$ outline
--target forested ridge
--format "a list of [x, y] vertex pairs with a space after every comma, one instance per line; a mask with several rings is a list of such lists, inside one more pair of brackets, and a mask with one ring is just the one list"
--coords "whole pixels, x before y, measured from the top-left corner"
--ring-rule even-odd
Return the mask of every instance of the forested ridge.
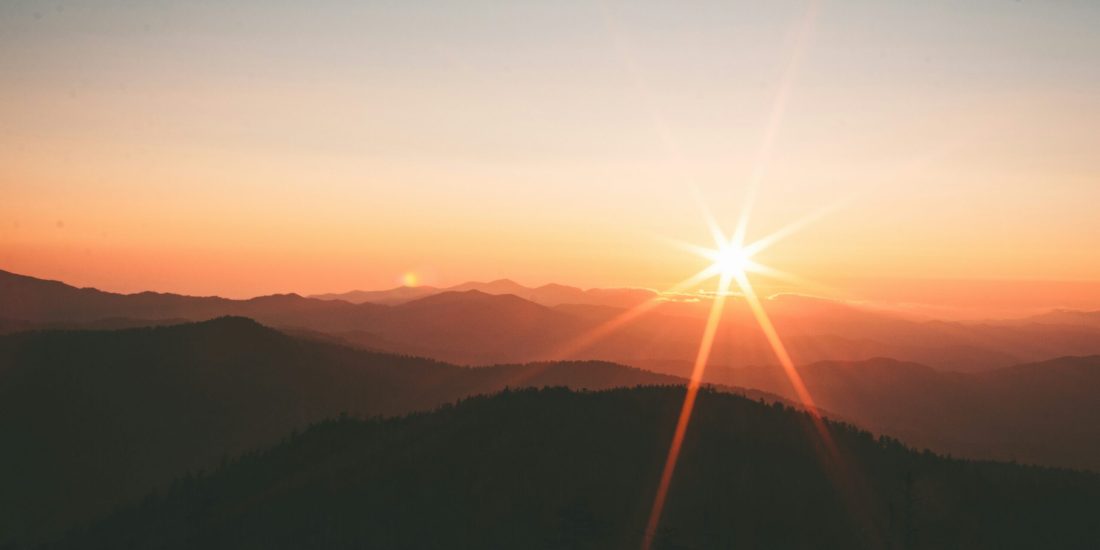
[[[150, 495], [48, 548], [637, 548], [684, 392], [682, 387], [645, 387], [580, 393], [561, 388], [517, 390], [467, 399], [432, 411], [393, 418], [358, 419], [346, 416], [317, 424], [265, 451], [245, 453], [213, 471], [178, 478], [168, 491]], [[657, 539], [657, 548], [1095, 548], [1100, 542], [1100, 475], [1003, 463], [959, 460], [917, 451], [845, 424], [826, 424], [839, 452], [830, 459], [805, 412], [705, 389], [700, 395]]]

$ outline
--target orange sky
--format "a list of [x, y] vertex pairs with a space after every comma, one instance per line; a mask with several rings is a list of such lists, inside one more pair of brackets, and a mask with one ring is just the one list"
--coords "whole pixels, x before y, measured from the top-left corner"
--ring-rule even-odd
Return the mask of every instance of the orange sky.
[[[675, 3], [557, 3], [271, 6], [255, 1], [196, 6], [151, 2], [129, 7], [18, 2], [0, 5], [0, 269], [119, 291], [155, 290], [238, 296], [287, 291], [306, 293], [395, 286], [410, 272], [435, 285], [507, 277], [529, 284], [666, 287], [701, 268], [699, 259], [670, 245], [668, 239], [708, 243], [695, 193], [732, 229], [755, 173], [762, 175], [749, 237], [759, 236], [841, 200], [845, 206], [761, 255], [762, 262], [824, 283], [840, 297], [974, 307], [975, 280], [1005, 280], [980, 308], [1018, 303], [1100, 308], [1095, 283], [1100, 280], [1100, 154], [1100, 72], [1097, 4], [867, 2], [824, 2], [810, 13], [806, 2], [700, 3], [689, 10]], [[1070, 286], [1027, 281], [1076, 281]]]

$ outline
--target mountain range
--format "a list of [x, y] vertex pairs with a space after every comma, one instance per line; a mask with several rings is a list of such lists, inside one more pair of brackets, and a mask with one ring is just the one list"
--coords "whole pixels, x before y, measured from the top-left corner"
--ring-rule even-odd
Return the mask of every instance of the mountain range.
[[[639, 547], [683, 394], [683, 388], [648, 387], [577, 393], [564, 389], [510, 391], [403, 418], [361, 420], [343, 419], [318, 424], [272, 448], [225, 462], [212, 473], [181, 476], [170, 488], [134, 502], [47, 549], [184, 548], [474, 548], [591, 549]], [[1100, 475], [1006, 464], [954, 460], [911, 450], [891, 438], [878, 438], [845, 424], [824, 424], [833, 451], [822, 453], [821, 439], [805, 412], [706, 390], [699, 395], [678, 468], [654, 540], [654, 548], [766, 548], [935, 549], [1094, 548], [1100, 537], [1095, 511], [1100, 504]]]
[[[272, 295], [243, 300], [146, 292], [124, 296], [0, 271], [0, 330], [8, 332], [38, 327], [128, 326], [204, 320], [226, 315], [247, 317], [280, 329], [316, 332], [368, 349], [423, 356], [468, 365], [565, 359], [598, 359], [636, 365], [693, 360], [710, 303], [657, 300], [650, 309], [624, 323], [618, 322], [630, 308], [584, 302], [548, 306], [514, 294], [485, 293], [525, 287], [504, 280], [484, 285], [472, 283], [391, 305], [304, 297], [294, 294]], [[1100, 328], [1091, 312], [1058, 312], [1052, 317], [972, 323], [917, 320], [836, 301], [796, 295], [778, 295], [767, 300], [766, 307], [796, 363], [805, 364], [826, 360], [851, 361], [888, 357], [947, 370], [974, 372], [1061, 357], [1100, 354]], [[774, 364], [774, 353], [743, 300], [731, 296], [715, 344], [712, 363], [730, 368]], [[642, 291], [582, 290], [583, 296], [630, 295], [632, 303], [643, 296]], [[550, 285], [538, 288], [548, 293], [570, 288]], [[560, 292], [576, 296], [575, 289]], [[604, 331], [609, 324], [619, 329]]]
[[[0, 272], [0, 431], [15, 452], [0, 455], [0, 544], [49, 541], [75, 525], [92, 525], [79, 539], [113, 546], [119, 539], [164, 542], [135, 531], [131, 512], [89, 524], [119, 506], [164, 489], [186, 472], [220, 472], [202, 483], [218, 492], [229, 464], [250, 479], [266, 479], [274, 485], [252, 487], [269, 495], [298, 482], [297, 473], [252, 465], [255, 449], [269, 447], [310, 424], [342, 415], [373, 419], [419, 413], [473, 396], [512, 388], [560, 386], [586, 391], [639, 386], [684, 385], [710, 303], [645, 298], [648, 310], [611, 330], [634, 307], [595, 302], [602, 292], [547, 285], [537, 301], [505, 291], [519, 286], [509, 281], [461, 285], [389, 304], [277, 295], [238, 300], [147, 292], [123, 295]], [[970, 323], [917, 320], [820, 298], [781, 294], [765, 304], [816, 404], [829, 418], [850, 422], [910, 445], [956, 456], [1100, 471], [1100, 329], [1097, 313], [1056, 310], [1035, 317]], [[798, 404], [797, 396], [740, 298], [731, 296], [704, 380], [722, 390], [769, 403]], [[150, 496], [142, 507], [152, 525], [178, 525], [179, 502], [212, 518], [233, 517], [195, 501], [193, 476], [186, 490], [177, 483], [162, 500]], [[1002, 490], [1005, 477], [1019, 481], [1037, 470], [1004, 465], [983, 466], [928, 459], [970, 472], [971, 482]], [[200, 521], [184, 532], [223, 547], [227, 540], [253, 541], [242, 533], [227, 535]], [[958, 541], [945, 533], [973, 527], [941, 525], [930, 519], [940, 507], [927, 510], [931, 540]], [[892, 515], [871, 522], [891, 540], [900, 536]], [[536, 513], [542, 522], [558, 513], [574, 514], [574, 502]], [[377, 445], [385, 436], [375, 434], [362, 441], [340, 437], [341, 445]], [[584, 522], [628, 520], [582, 509]], [[1046, 486], [1067, 473], [1041, 473], [1029, 487]], [[368, 420], [367, 425], [404, 426], [409, 420]], [[962, 492], [949, 497], [947, 508], [976, 497]], [[337, 524], [322, 529], [362, 542]], [[387, 519], [397, 525], [411, 520], [396, 512]], [[778, 499], [789, 503], [808, 496], [792, 493]], [[331, 449], [315, 448], [310, 456], [328, 457]], [[722, 540], [741, 540], [737, 534], [712, 533]], [[611, 541], [638, 535], [619, 532]], [[472, 489], [456, 485], [454, 495]]]
[[[854, 362], [819, 362], [797, 368], [804, 384], [817, 405], [873, 431], [900, 438], [912, 445], [971, 458], [999, 459], [1100, 471], [1100, 377], [1100, 356], [1067, 357], [974, 373], [943, 372], [923, 365], [883, 358]], [[754, 388], [796, 400], [796, 394], [782, 370], [769, 367], [713, 368], [706, 379], [712, 383]]]
[[594, 288], [585, 290], [575, 287], [553, 283], [537, 287], [527, 287], [509, 279], [500, 279], [484, 283], [480, 282], [469, 282], [442, 288], [431, 286], [403, 286], [385, 290], [368, 291], [358, 290], [342, 293], [313, 295], [312, 298], [328, 300], [339, 300], [354, 303], [372, 303], [390, 305], [396, 305], [446, 292], [463, 292], [472, 290], [493, 295], [513, 295], [538, 304], [551, 307], [567, 304], [578, 304], [615, 307], [632, 307], [658, 297], [657, 293], [648, 289], [631, 288], [609, 289]]
[[[109, 511], [113, 507], [165, 484], [183, 472], [216, 467], [222, 458], [274, 443], [294, 429], [343, 413], [359, 416], [394, 415], [434, 408], [462, 397], [520, 387], [563, 386], [588, 389], [683, 383], [682, 379], [603, 362], [563, 362], [467, 368], [425, 359], [376, 353], [325, 342], [292, 337], [243, 318], [222, 318], [200, 323], [124, 330], [30, 331], [0, 337], [0, 430], [10, 451], [0, 455], [0, 533], [27, 541]], [[758, 392], [748, 393], [756, 398], [774, 398]]]
[[[426, 410], [472, 395], [496, 392], [506, 388], [557, 386], [592, 390], [643, 385], [683, 385], [684, 378], [604, 362], [580, 361], [463, 367], [427, 359], [361, 350], [315, 335], [287, 335], [244, 318], [222, 318], [199, 323], [116, 330], [31, 330], [0, 337], [0, 432], [17, 452], [0, 455], [0, 530], [27, 541], [92, 518], [165, 484], [184, 471], [210, 470], [228, 457], [276, 442], [294, 429], [345, 413], [360, 417], [389, 416]], [[856, 363], [821, 363], [799, 368], [817, 404], [830, 415], [918, 445], [971, 458], [992, 458], [1100, 470], [1100, 410], [1094, 397], [1100, 386], [1100, 357], [1071, 358], [974, 374], [940, 372], [924, 366], [883, 359]], [[778, 369], [758, 367], [749, 369], [713, 369], [709, 380], [725, 390], [768, 402], [798, 403]], [[735, 386], [766, 387], [764, 392]]]

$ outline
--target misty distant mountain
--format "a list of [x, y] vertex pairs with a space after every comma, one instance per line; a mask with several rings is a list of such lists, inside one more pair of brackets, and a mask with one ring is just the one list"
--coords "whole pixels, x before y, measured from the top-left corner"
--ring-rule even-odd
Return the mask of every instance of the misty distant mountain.
[[[597, 359], [638, 365], [693, 360], [709, 303], [666, 301], [610, 332], [602, 329], [628, 311], [626, 307], [585, 303], [564, 303], [550, 307], [514, 294], [495, 294], [476, 289], [444, 291], [394, 305], [314, 299], [291, 294], [237, 300], [152, 293], [114, 294], [0, 272], [0, 332], [52, 326], [94, 326], [111, 319], [162, 324], [170, 320], [200, 321], [227, 315], [244, 316], [281, 329], [322, 333], [367, 349], [426, 356], [454, 363], [477, 365], [557, 359]], [[974, 372], [1065, 356], [1100, 355], [1100, 326], [1038, 322], [984, 323], [917, 321], [832, 300], [794, 295], [769, 297], [765, 305], [797, 364], [826, 360], [853, 361], [885, 356], [951, 370]], [[715, 343], [712, 363], [736, 368], [774, 363], [774, 354], [744, 301], [731, 296]], [[575, 291], [586, 295], [637, 298], [631, 290], [580, 290], [549, 284], [540, 290], [563, 300]], [[519, 284], [506, 280], [489, 283], [488, 291], [514, 290]]]
[[424, 359], [373, 353], [338, 345], [290, 337], [244, 318], [224, 318], [202, 323], [115, 331], [33, 331], [0, 337], [0, 430], [5, 442], [0, 465], [0, 534], [20, 538], [56, 534], [74, 522], [105, 512], [127, 498], [135, 498], [189, 470], [216, 467], [222, 457], [272, 443], [296, 428], [344, 412], [359, 416], [390, 415], [429, 409], [465, 396], [498, 391], [506, 387], [557, 385], [595, 389], [646, 384], [676, 384], [682, 379], [607, 363], [575, 362], [498, 366], [470, 369]]
[[325, 332], [372, 349], [424, 355], [457, 362], [482, 364], [543, 359], [547, 350], [582, 333], [590, 324], [510, 294], [494, 295], [475, 290], [445, 292], [393, 306], [306, 298], [292, 294], [267, 296], [243, 300], [146, 292], [126, 295], [72, 287], [62, 283], [0, 272], [0, 317], [7, 332], [33, 328], [98, 326], [108, 319], [149, 320], [151, 324], [163, 324], [165, 319], [200, 321], [223, 316], [244, 316], [272, 326]]
[[113, 318], [157, 320], [171, 319], [204, 320], [227, 315], [237, 315], [260, 319], [272, 325], [293, 325], [301, 321], [317, 326], [342, 326], [364, 315], [370, 309], [383, 307], [370, 304], [354, 305], [343, 302], [312, 300], [293, 294], [272, 295], [243, 300], [235, 300], [217, 297], [197, 297], [166, 293], [144, 292], [133, 294], [110, 293], [91, 288], [76, 288], [60, 282], [43, 280], [0, 271], [0, 318], [38, 323], [88, 323]]
[[[919, 321], [830, 300], [794, 295], [780, 295], [765, 300], [765, 308], [796, 363], [805, 364], [825, 360], [855, 361], [884, 356], [926, 364], [945, 370], [975, 372], [1063, 356], [1100, 354], [1100, 329], [1083, 325], [1056, 326], [1037, 323], [1006, 325], [936, 321]], [[666, 361], [692, 361], [697, 350], [709, 303], [660, 303], [644, 315], [573, 352], [580, 356], [644, 365]], [[775, 355], [752, 313], [742, 300], [733, 297], [728, 300], [711, 355], [711, 363], [727, 366], [749, 366], [775, 363]], [[624, 310], [593, 306], [564, 305], [554, 308], [597, 326], [617, 317]]]
[[[677, 378], [597, 362], [563, 363], [469, 369], [425, 359], [395, 357], [382, 352], [413, 354], [474, 364], [518, 363], [551, 357], [615, 360], [678, 376], [686, 376], [697, 348], [707, 304], [667, 302], [620, 328], [582, 346], [572, 346], [624, 312], [623, 308], [586, 304], [541, 305], [511, 294], [490, 294], [477, 290], [442, 292], [398, 305], [356, 304], [282, 295], [243, 300], [150, 293], [120, 295], [0, 272], [0, 326], [14, 334], [0, 339], [0, 428], [22, 452], [0, 456], [0, 474], [26, 473], [8, 481], [1, 502], [0, 533], [22, 525], [28, 534], [50, 532], [155, 486], [182, 470], [211, 466], [223, 456], [265, 444], [296, 426], [346, 410], [359, 414], [394, 414], [429, 408], [462, 396], [524, 385], [560, 384], [594, 388], [682, 381]], [[917, 322], [815, 298], [783, 296], [768, 300], [767, 307], [797, 362], [810, 364], [823, 357], [858, 359], [886, 354], [910, 361], [832, 362], [801, 369], [818, 405], [860, 425], [944, 452], [1097, 469], [1100, 418], [1094, 358], [1068, 359], [998, 370], [999, 365], [1022, 363], [1018, 357], [1052, 357], [1100, 346], [1096, 331], [1085, 325]], [[758, 388], [793, 398], [774, 367], [733, 369], [729, 366], [769, 364], [773, 356], [749, 312], [732, 298], [715, 344], [708, 382]], [[40, 327], [93, 328], [162, 325], [226, 315], [248, 315], [296, 334], [293, 338], [238, 318], [144, 330], [33, 332]], [[935, 365], [992, 371], [964, 376], [911, 364], [929, 357]]]
[[[797, 368], [816, 404], [874, 431], [899, 437], [910, 444], [967, 457], [1009, 460], [1100, 471], [1100, 357], [1067, 357], [970, 374], [938, 371], [927, 366], [887, 359], [852, 362], [821, 362]], [[777, 367], [731, 368], [714, 367], [708, 370], [708, 382], [752, 388], [796, 399], [786, 375]], [[645, 365], [674, 375], [689, 372], [690, 363]]]
[[371, 302], [379, 304], [394, 305], [445, 292], [461, 292], [474, 290], [488, 294], [498, 295], [511, 294], [541, 305], [552, 307], [564, 304], [598, 305], [624, 308], [634, 306], [655, 298], [657, 294], [651, 290], [631, 288], [611, 289], [584, 289], [552, 283], [537, 287], [526, 287], [507, 278], [488, 282], [469, 282], [445, 288], [426, 286], [409, 287], [403, 286], [387, 290], [371, 291], [356, 290], [345, 293], [315, 295], [310, 297], [328, 300], [341, 300], [353, 303]]
[[[583, 393], [557, 389], [515, 391], [473, 399], [429, 413], [389, 420], [339, 420], [319, 424], [271, 449], [229, 462], [208, 475], [180, 477], [169, 490], [136, 502], [88, 529], [72, 531], [56, 549], [177, 548], [465, 548], [594, 549], [639, 547], [669, 441], [684, 396], [682, 388], [654, 387]], [[1100, 545], [1100, 475], [1003, 464], [961, 461], [909, 450], [895, 440], [875, 437], [846, 425], [826, 425], [837, 452], [823, 452], [817, 433], [804, 413], [735, 396], [704, 391], [699, 397], [655, 541], [655, 548], [844, 548], [969, 549], [1094, 548]]]
[[1015, 324], [1023, 324], [1036, 323], [1069, 326], [1081, 326], [1096, 327], [1100, 328], [1100, 311], [1086, 311], [1059, 309], [1046, 313], [1029, 317]]
[[386, 305], [396, 305], [442, 292], [443, 290], [437, 287], [424, 285], [415, 287], [403, 286], [385, 290], [377, 290], [371, 291], [357, 290], [338, 294], [334, 293], [311, 295], [310, 298], [325, 300], [339, 300], [355, 304], [366, 303], [372, 303]]

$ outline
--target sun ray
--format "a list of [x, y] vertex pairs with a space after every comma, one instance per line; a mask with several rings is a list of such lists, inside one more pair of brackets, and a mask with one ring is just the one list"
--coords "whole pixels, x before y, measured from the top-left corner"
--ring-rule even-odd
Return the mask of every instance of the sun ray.
[[846, 200], [844, 201], [839, 201], [827, 207], [820, 209], [809, 215], [799, 219], [762, 238], [754, 241], [744, 247], [752, 255], [760, 252], [774, 245], [784, 239], [798, 232], [846, 205], [850, 201]]
[[687, 242], [676, 239], [665, 238], [664, 240], [675, 247], [702, 257], [712, 259], [715, 249], [710, 248]]
[[721, 318], [731, 280], [729, 274], [723, 274], [718, 285], [718, 290], [712, 303], [687, 387], [685, 396], [662, 472], [657, 491], [646, 525], [642, 548], [647, 550], [651, 547], [666, 499], [695, 403]]
[[[666, 293], [678, 292], [715, 276], [720, 278], [713, 298], [673, 438], [643, 537], [643, 550], [648, 550], [653, 542], [695, 402], [711, 352], [731, 284], [735, 280], [744, 293], [752, 296], [750, 304], [762, 328], [767, 327], [768, 339], [778, 356], [782, 356], [793, 372], [793, 364], [763, 308], [748, 282], [746, 271], [769, 273], [768, 269], [752, 260], [752, 256], [799, 229], [813, 220], [795, 224], [748, 246], [745, 245], [747, 229], [756, 202], [760, 184], [767, 170], [797, 70], [817, 14], [818, 0], [810, 0], [808, 8], [797, 24], [792, 52], [784, 66], [781, 81], [770, 110], [761, 144], [756, 156], [748, 183], [746, 197], [734, 232], [727, 237], [696, 190], [695, 196], [715, 246], [713, 251], [690, 245], [684, 247], [709, 259], [714, 262], [707, 268], [670, 289]], [[676, 161], [683, 161], [669, 131], [640, 75], [623, 35], [616, 27], [607, 6], [601, 5], [605, 21], [636, 85], [644, 97], [666, 150]], [[555, 356], [568, 356], [589, 346], [655, 308], [661, 303], [660, 297], [655, 297], [590, 330], [556, 351]], [[816, 420], [821, 421], [804, 386], [799, 382], [805, 403], [809, 403]]]
[[727, 238], [707, 205], [698, 189], [693, 186], [692, 188], [694, 197], [698, 207], [710, 233], [716, 247], [721, 247], [727, 242]]
[[[802, 407], [809, 415], [817, 440], [821, 445], [825, 455], [821, 457], [822, 465], [831, 473], [830, 478], [839, 493], [844, 495], [845, 501], [857, 521], [871, 516], [866, 507], [866, 479], [859, 476], [848, 465], [841, 454], [823, 417], [817, 407], [801, 376], [794, 365], [789, 353], [755, 291], [747, 277], [743, 274], [735, 278], [737, 284], [783, 371], [791, 385]], [[866, 534], [877, 541], [882, 541], [882, 535], [874, 525], [864, 525], [868, 530]]]
[[761, 275], [769, 279], [780, 281], [794, 285], [803, 291], [809, 291], [823, 295], [833, 295], [837, 293], [837, 289], [821, 282], [813, 280], [808, 278], [754, 262], [750, 271], [755, 274]]
[[548, 359], [568, 358], [574, 354], [589, 347], [598, 341], [666, 302], [663, 296], [688, 290], [705, 281], [714, 277], [713, 266], [709, 266], [690, 277], [676, 284], [646, 301], [622, 312], [611, 319], [600, 324], [574, 339], [558, 347], [548, 354]]
[[799, 66], [807, 45], [818, 12], [818, 0], [811, 0], [806, 10], [795, 29], [795, 43], [784, 67], [780, 83], [771, 107], [762, 140], [749, 178], [745, 201], [734, 234], [735, 242], [742, 242], [756, 202], [760, 185], [769, 166], [775, 141], [786, 111], [788, 101]]
[[[691, 245], [686, 247], [713, 261], [711, 267], [700, 272], [697, 277], [717, 273], [719, 280], [688, 383], [685, 397], [661, 475], [644, 534], [642, 548], [648, 550], [653, 543], [692, 414], [696, 398], [704, 377], [731, 284], [735, 281], [783, 369], [804, 409], [809, 412], [821, 442], [826, 448], [831, 462], [835, 462], [835, 446], [824, 422], [794, 365], [790, 356], [748, 278], [747, 272], [782, 273], [753, 261], [752, 255], [821, 217], [820, 213], [783, 228], [783, 234], [776, 238], [766, 237], [755, 246], [744, 246], [744, 223], [739, 223], [737, 232], [728, 240], [720, 237], [716, 238], [716, 248], [712, 250]], [[721, 229], [714, 229], [713, 234], [722, 235]]]
[[791, 384], [801, 405], [816, 418], [820, 417], [817, 408], [780, 337], [756, 293], [747, 277], [742, 274], [735, 277], [736, 281], [741, 292], [786, 376]]

